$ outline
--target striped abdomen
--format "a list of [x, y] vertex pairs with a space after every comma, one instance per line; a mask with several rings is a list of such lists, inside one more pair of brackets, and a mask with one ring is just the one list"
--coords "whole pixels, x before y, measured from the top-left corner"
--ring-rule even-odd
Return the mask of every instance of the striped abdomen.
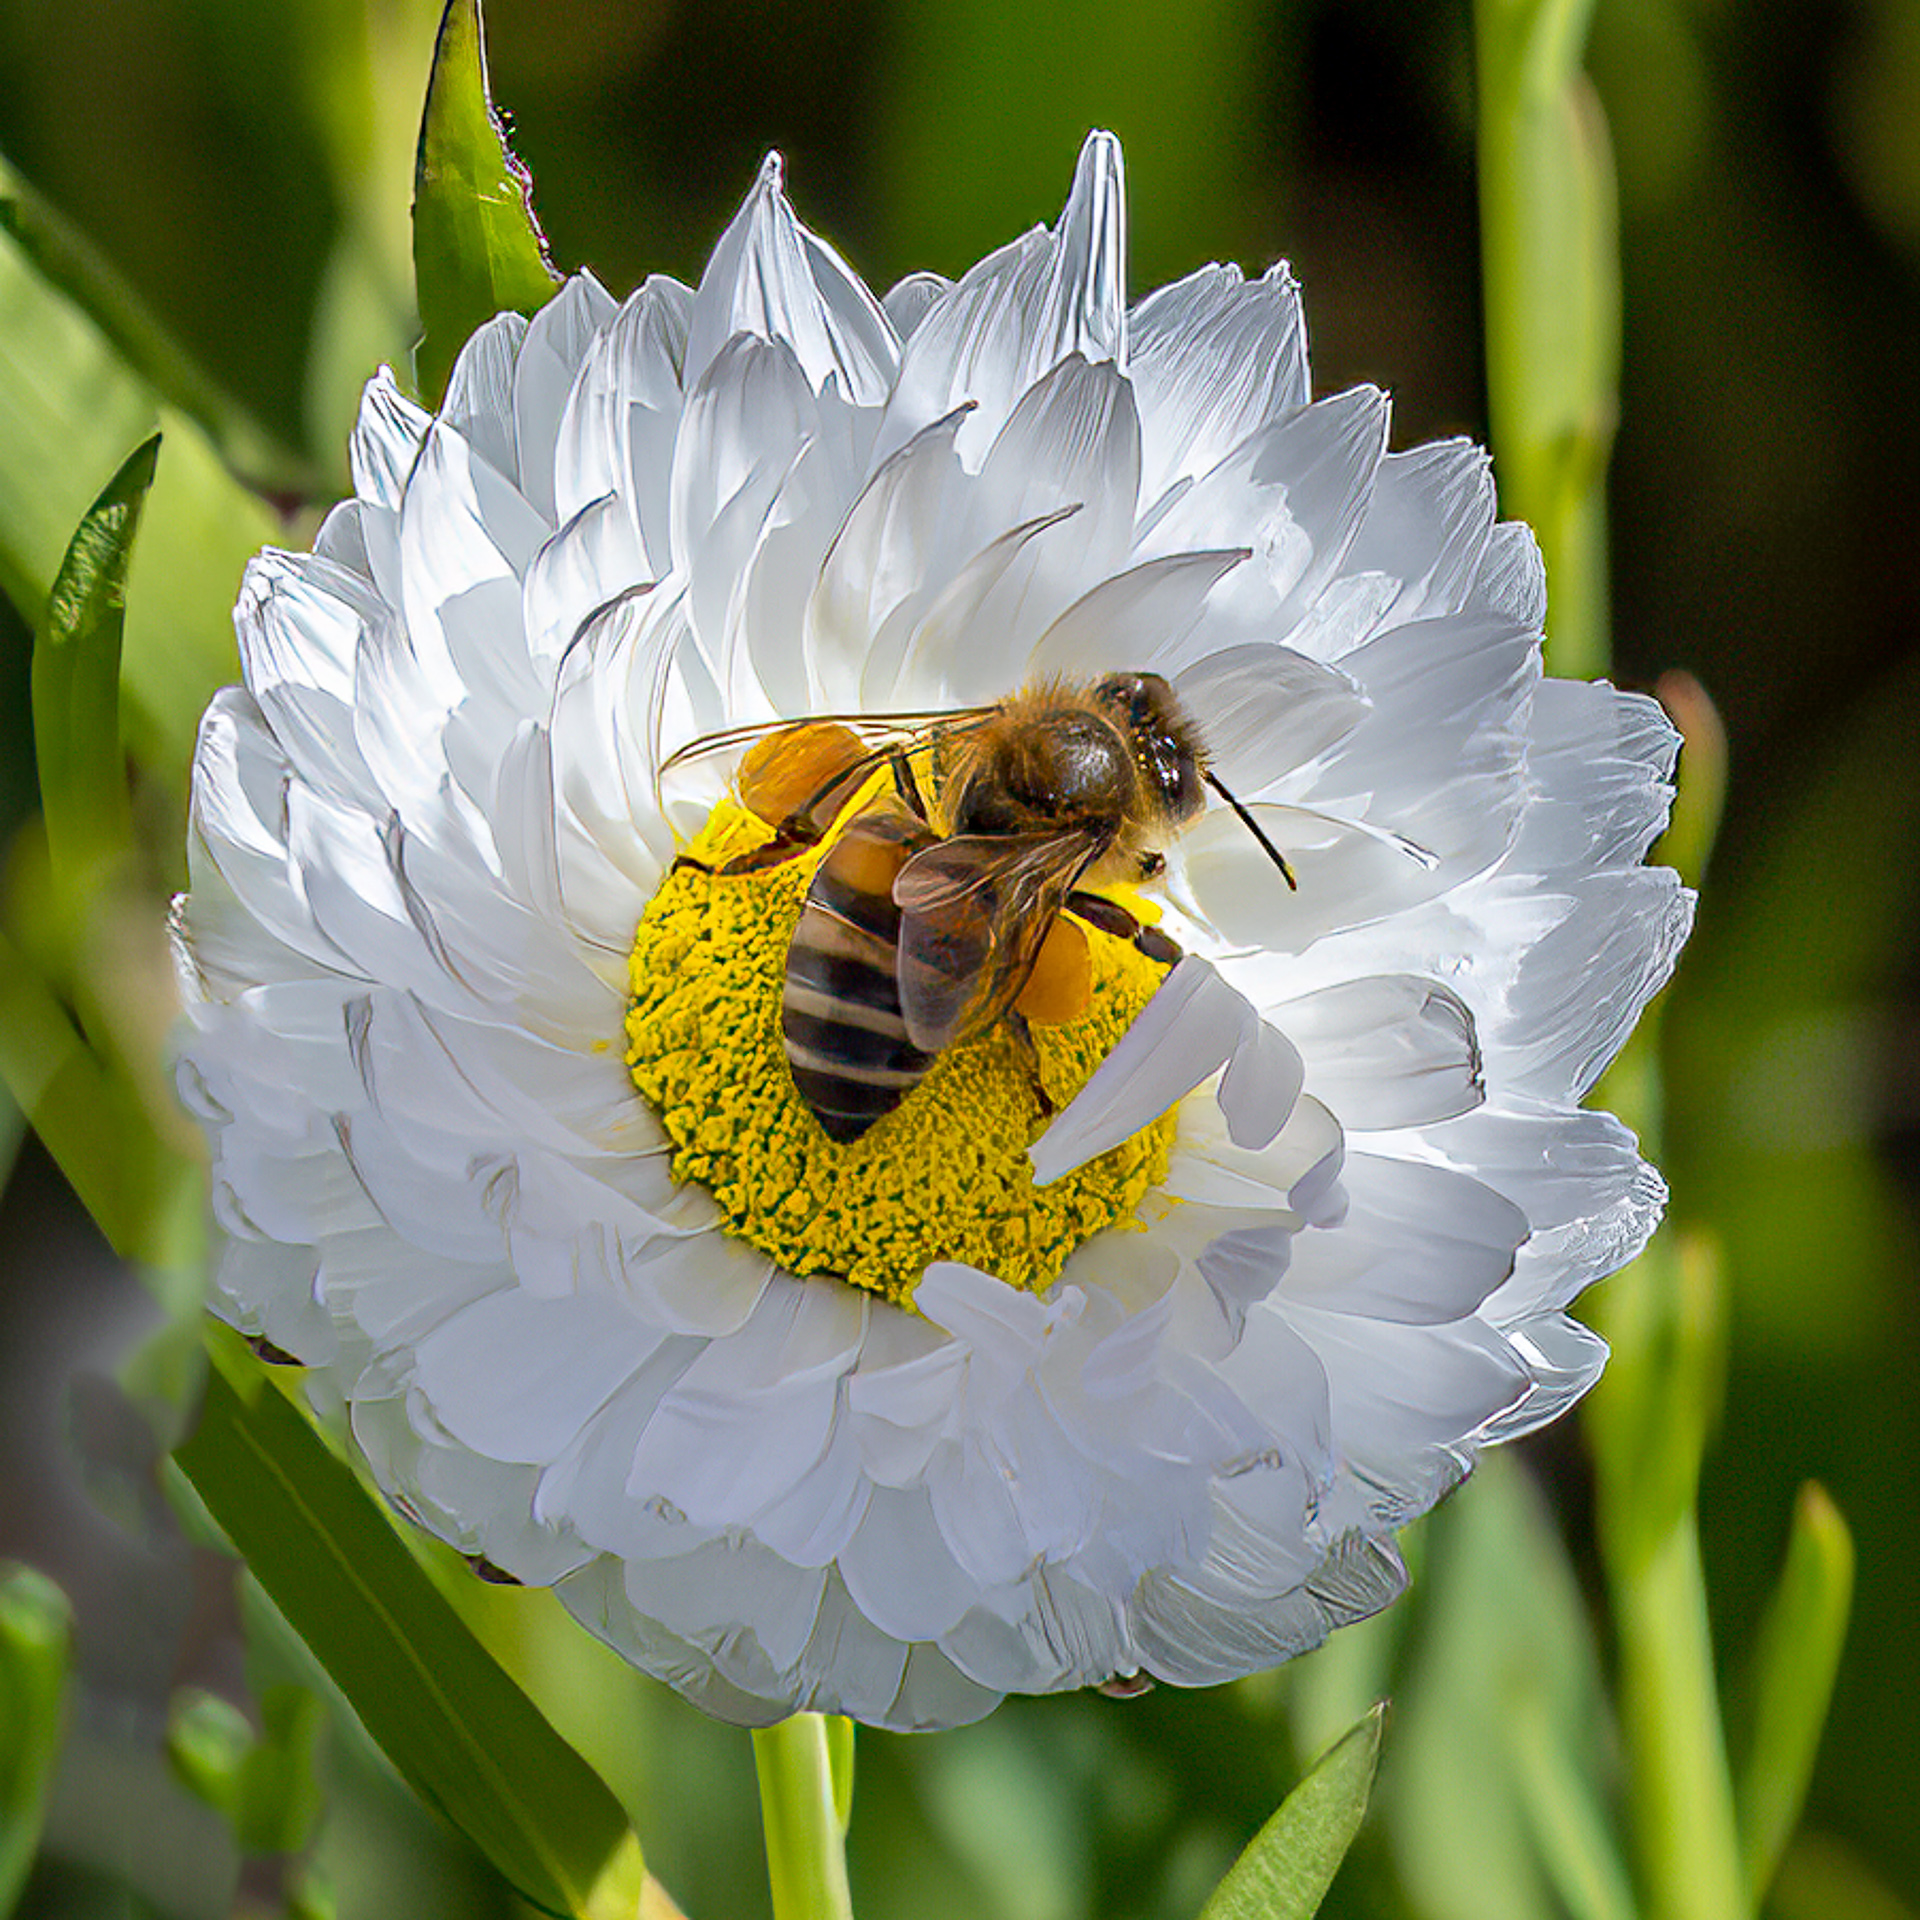
[[911, 856], [936, 838], [925, 823], [902, 806], [865, 814], [852, 822], [821, 860], [806, 896], [788, 952], [782, 1004], [783, 1047], [799, 1094], [830, 1138], [841, 1143], [857, 1139], [901, 1102], [931, 1068], [935, 1059], [909, 1040], [898, 993], [898, 953], [901, 913], [892, 896], [893, 880]]

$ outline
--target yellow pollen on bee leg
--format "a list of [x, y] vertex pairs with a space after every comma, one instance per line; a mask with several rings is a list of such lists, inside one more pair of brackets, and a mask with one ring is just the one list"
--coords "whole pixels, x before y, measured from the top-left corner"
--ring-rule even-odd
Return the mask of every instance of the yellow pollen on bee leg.
[[[727, 1230], [773, 1256], [794, 1275], [831, 1274], [905, 1304], [929, 1262], [963, 1261], [1029, 1291], [1050, 1285], [1073, 1250], [1102, 1228], [1134, 1224], [1139, 1203], [1165, 1178], [1175, 1124], [1171, 1111], [1110, 1152], [1045, 1187], [1035, 1187], [1026, 1150], [1091, 1076], [1159, 985], [1164, 972], [1126, 941], [1072, 925], [1029, 987], [1043, 1003], [1024, 1037], [1006, 1023], [941, 1055], [920, 1085], [857, 1141], [833, 1143], [797, 1095], [781, 1046], [780, 1005], [788, 944], [821, 850], [737, 876], [709, 872], [766, 840], [767, 829], [736, 803], [723, 802], [643, 913], [631, 958], [626, 1060], [636, 1086], [657, 1111], [672, 1144], [674, 1178], [707, 1186], [725, 1214]], [[1084, 988], [1074, 1009], [1075, 946], [1084, 957]]]
[[1078, 922], [1063, 916], [1055, 920], [1047, 933], [1033, 969], [1015, 1004], [1015, 1010], [1028, 1020], [1041, 1025], [1058, 1025], [1075, 1017], [1087, 1008], [1092, 998], [1092, 964], [1088, 931]]

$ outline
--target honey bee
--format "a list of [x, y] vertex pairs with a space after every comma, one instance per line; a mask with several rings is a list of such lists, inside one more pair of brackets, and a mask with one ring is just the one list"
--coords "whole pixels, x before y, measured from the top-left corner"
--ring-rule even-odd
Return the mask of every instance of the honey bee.
[[[782, 1044], [798, 1095], [833, 1141], [852, 1142], [902, 1102], [949, 1046], [979, 1036], [1014, 1011], [1057, 944], [1071, 971], [1073, 944], [1054, 940], [1063, 911], [1134, 944], [1163, 966], [1181, 957], [1173, 941], [1094, 889], [1150, 879], [1165, 868], [1160, 845], [1203, 811], [1207, 785], [1227, 800], [1293, 886], [1287, 862], [1210, 770], [1201, 736], [1166, 679], [1153, 673], [1114, 673], [1090, 682], [1038, 682], [991, 706], [934, 714], [828, 718], [732, 730], [693, 741], [663, 765], [751, 742], [735, 780], [742, 804], [774, 831], [769, 843], [719, 869], [731, 875], [791, 860], [834, 835], [812, 878], [788, 948], [781, 1008]], [[891, 779], [834, 831], [849, 802], [884, 769]]]

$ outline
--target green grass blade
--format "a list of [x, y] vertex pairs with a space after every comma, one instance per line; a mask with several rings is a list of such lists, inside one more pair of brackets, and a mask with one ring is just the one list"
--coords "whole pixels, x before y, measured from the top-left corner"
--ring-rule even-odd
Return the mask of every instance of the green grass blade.
[[130, 1084], [95, 1053], [47, 982], [21, 950], [0, 933], [0, 1078], [115, 1250], [125, 1258], [160, 1263], [172, 1257], [179, 1217], [176, 1202], [182, 1181], [197, 1178], [192, 1168], [163, 1143]]
[[1369, 1801], [1387, 1710], [1382, 1702], [1336, 1743], [1283, 1802], [1215, 1890], [1202, 1911], [1201, 1920], [1302, 1920], [1316, 1912], [1359, 1828]]
[[551, 296], [558, 282], [531, 204], [531, 177], [508, 145], [505, 128], [489, 97], [480, 0], [449, 0], [440, 26], [422, 121], [416, 168], [414, 212], [414, 256], [417, 302], [424, 335], [415, 354], [420, 392], [437, 405], [459, 347], [482, 322], [505, 310], [531, 315]]
[[33, 1863], [61, 1743], [72, 1636], [71, 1611], [63, 1594], [49, 1579], [29, 1568], [15, 1566], [0, 1574], [0, 1917], [13, 1913]]
[[1614, 1743], [1598, 1654], [1574, 1567], [1536, 1487], [1509, 1453], [1494, 1451], [1481, 1461], [1469, 1486], [1424, 1524], [1426, 1553], [1411, 1636], [1418, 1648], [1396, 1693], [1395, 1767], [1382, 1788], [1383, 1823], [1403, 1884], [1419, 1888], [1422, 1920], [1547, 1920], [1567, 1909], [1587, 1920], [1600, 1908], [1568, 1897], [1623, 1878], [1623, 1868], [1598, 1865], [1614, 1848], [1603, 1817], [1604, 1762]]
[[224, 1333], [213, 1336], [207, 1404], [200, 1426], [175, 1457], [264, 1588], [353, 1705], [369, 1732], [410, 1785], [458, 1827], [524, 1897], [549, 1913], [579, 1914], [629, 1824], [613, 1795], [460, 1620], [348, 1466]]
[[152, 432], [157, 414], [150, 393], [126, 369], [89, 320], [45, 282], [13, 236], [0, 231], [0, 585], [30, 625], [38, 625], [49, 589], [73, 534], [93, 498], [132, 448]]
[[122, 728], [129, 749], [182, 788], [195, 728], [212, 690], [238, 676], [230, 613], [245, 559], [284, 530], [270, 510], [229, 475], [205, 435], [192, 421], [163, 407], [91, 319], [42, 276], [13, 235], [0, 228], [0, 588], [36, 629], [75, 528], [133, 449], [164, 425], [168, 452], [144, 509], [145, 531], [132, 565], [122, 663]]
[[81, 521], [53, 583], [32, 658], [32, 700], [35, 746], [45, 824], [56, 883], [64, 889], [79, 888], [126, 852], [131, 842], [131, 816], [119, 718], [119, 684], [128, 572], [142, 506], [154, 477], [161, 442], [155, 434], [130, 455]]
[[1753, 1733], [1736, 1788], [1743, 1857], [1756, 1904], [1767, 1891], [1800, 1815], [1832, 1693], [1845, 1636], [1853, 1586], [1854, 1550], [1847, 1524], [1823, 1488], [1811, 1482], [1802, 1488], [1795, 1510], [1784, 1568], [1763, 1622], [1755, 1658]]
[[295, 451], [277, 441], [232, 395], [224, 390], [159, 320], [117, 267], [79, 230], [4, 161], [0, 159], [0, 228], [13, 238], [40, 274], [96, 324], [131, 370], [158, 395], [205, 426], [238, 469], [278, 492], [302, 493], [314, 490], [316, 475]]

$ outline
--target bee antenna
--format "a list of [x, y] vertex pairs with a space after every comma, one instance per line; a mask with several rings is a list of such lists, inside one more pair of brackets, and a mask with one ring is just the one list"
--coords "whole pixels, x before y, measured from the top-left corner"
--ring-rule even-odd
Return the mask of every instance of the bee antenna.
[[1298, 883], [1285, 858], [1268, 837], [1250, 811], [1236, 796], [1232, 794], [1212, 771], [1208, 770], [1202, 775], [1206, 782], [1225, 800], [1280, 871], [1290, 890], [1298, 891]]

